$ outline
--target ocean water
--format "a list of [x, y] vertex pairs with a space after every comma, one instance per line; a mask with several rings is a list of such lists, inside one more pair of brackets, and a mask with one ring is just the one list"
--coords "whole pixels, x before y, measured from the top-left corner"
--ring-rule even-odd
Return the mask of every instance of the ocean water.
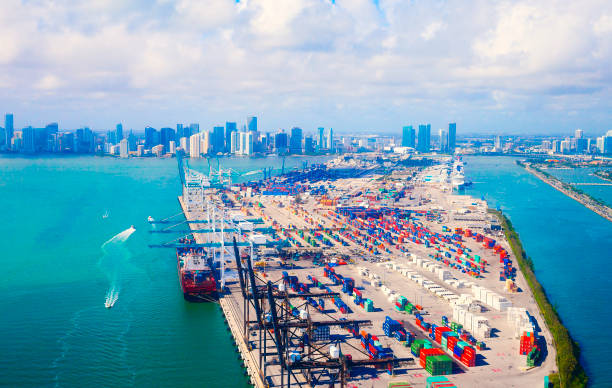
[[[0, 196], [3, 206], [0, 228], [3, 244], [0, 264], [0, 387], [152, 386], [185, 387], [189, 386], [226, 387], [247, 386], [247, 380], [218, 305], [184, 302], [177, 276], [175, 252], [171, 249], [150, 249], [147, 245], [172, 239], [166, 235], [150, 234], [147, 217], [164, 218], [181, 212], [177, 200], [180, 190], [176, 160], [151, 158], [126, 160], [96, 157], [4, 157], [0, 158]], [[221, 159], [220, 166], [236, 170], [234, 180], [255, 179], [261, 174], [240, 175], [264, 167], [280, 168], [282, 163], [278, 158], [258, 159]], [[303, 158], [286, 158], [286, 169], [302, 165]], [[192, 162], [194, 168], [208, 169], [207, 160]], [[113, 309], [105, 309], [106, 300], [114, 301]]]
[[577, 185], [576, 187], [587, 193], [595, 198], [602, 200], [610, 206], [612, 206], [612, 182], [603, 179], [593, 174], [596, 171], [601, 169], [599, 168], [580, 168], [578, 169], [548, 169], [547, 172], [567, 183], [591, 183], [606, 184], [604, 185]]
[[[509, 217], [520, 236], [527, 254], [533, 259], [537, 276], [572, 336], [580, 344], [582, 361], [590, 378], [590, 385], [594, 387], [609, 387], [612, 380], [612, 371], [609, 367], [612, 356], [612, 336], [607, 334], [612, 314], [610, 295], [612, 288], [612, 223], [559, 192], [516, 165], [514, 158], [500, 157], [473, 156], [464, 158], [467, 177], [475, 183], [464, 192], [479, 198], [484, 197], [492, 207], [499, 207]], [[567, 170], [552, 170], [556, 175], [576, 183], [581, 179], [590, 179], [587, 171], [571, 173]], [[612, 199], [612, 186], [597, 186], [597, 196], [605, 200]], [[580, 186], [589, 193], [595, 186]]]

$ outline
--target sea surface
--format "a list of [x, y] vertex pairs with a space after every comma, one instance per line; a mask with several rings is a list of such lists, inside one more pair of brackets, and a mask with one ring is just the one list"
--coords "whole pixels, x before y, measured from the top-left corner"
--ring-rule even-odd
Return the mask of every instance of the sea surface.
[[[151, 158], [122, 160], [108, 157], [22, 157], [0, 156], [0, 180], [2, 253], [0, 263], [0, 387], [78, 387], [89, 386], [112, 387], [128, 386], [145, 387], [240, 387], [248, 384], [218, 304], [197, 304], [185, 302], [178, 281], [174, 249], [149, 249], [148, 244], [172, 240], [170, 236], [149, 233], [148, 215], [160, 219], [181, 213], [176, 197], [181, 193], [176, 160]], [[245, 159], [220, 159], [221, 168], [233, 168], [233, 181], [259, 178], [263, 167], [283, 168], [280, 158]], [[286, 169], [302, 166], [303, 161], [313, 162], [313, 158], [288, 158], [284, 161]], [[191, 162], [194, 168], [208, 171], [209, 163], [205, 160]], [[115, 301], [111, 310], [104, 307], [105, 300]], [[217, 168], [217, 160], [211, 160], [212, 168]]]
[[[466, 177], [475, 182], [464, 193], [480, 198], [484, 197], [491, 207], [500, 208], [510, 219], [520, 236], [527, 254], [533, 259], [537, 276], [572, 336], [580, 344], [582, 360], [593, 387], [610, 387], [612, 379], [612, 337], [608, 333], [612, 319], [612, 305], [610, 294], [612, 287], [612, 223], [556, 190], [516, 165], [514, 158], [504, 157], [473, 156], [465, 158]], [[548, 170], [566, 182], [603, 181], [598, 178], [589, 175], [592, 171], [582, 169], [578, 170]], [[612, 186], [578, 186], [585, 191], [612, 204]]]
[[[247, 380], [218, 306], [214, 304], [192, 304], [184, 301], [177, 279], [175, 252], [170, 249], [150, 249], [147, 244], [168, 241], [168, 236], [149, 233], [148, 215], [161, 219], [180, 213], [177, 197], [180, 191], [176, 160], [151, 158], [123, 160], [105, 157], [5, 157], [0, 157], [0, 196], [3, 206], [0, 228], [3, 244], [0, 268], [0, 386], [51, 387], [111, 386], [234, 387], [247, 386]], [[612, 224], [516, 166], [512, 157], [467, 157], [466, 174], [475, 183], [465, 193], [487, 199], [493, 207], [499, 207], [510, 217], [535, 265], [537, 275], [573, 336], [580, 343], [584, 364], [594, 387], [606, 387], [611, 380], [612, 336], [607, 334], [612, 314], [609, 293], [612, 288]], [[220, 167], [235, 169], [233, 180], [257, 179], [263, 167], [281, 168], [282, 160], [278, 158], [248, 159], [220, 159]], [[191, 163], [193, 167], [204, 171], [217, 167], [217, 161], [200, 160]], [[313, 162], [313, 158], [286, 158], [285, 169], [302, 166], [303, 161]], [[601, 199], [611, 198], [612, 186], [599, 186]], [[103, 308], [108, 296], [117, 299], [112, 309]]]

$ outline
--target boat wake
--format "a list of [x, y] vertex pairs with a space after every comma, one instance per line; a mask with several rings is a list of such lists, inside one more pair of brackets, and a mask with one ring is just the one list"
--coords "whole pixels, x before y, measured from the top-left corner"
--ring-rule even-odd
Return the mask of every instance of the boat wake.
[[110, 285], [105, 297], [105, 302], [104, 304], [106, 308], [112, 308], [117, 301], [119, 296], [120, 286], [120, 271], [123, 266], [123, 261], [129, 257], [129, 251], [123, 244], [136, 230], [132, 225], [131, 227], [117, 234], [103, 244], [101, 248], [104, 253], [100, 260], [99, 265], [106, 273], [107, 277], [110, 282]]
[[119, 290], [115, 289], [115, 287], [113, 287], [107, 292], [106, 296], [105, 305], [106, 308], [112, 308], [117, 301], [119, 296]]

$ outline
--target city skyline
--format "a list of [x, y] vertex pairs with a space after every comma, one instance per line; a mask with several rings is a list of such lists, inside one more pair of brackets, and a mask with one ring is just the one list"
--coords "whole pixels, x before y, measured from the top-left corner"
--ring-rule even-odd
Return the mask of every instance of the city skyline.
[[578, 3], [539, 2], [481, 3], [450, 2], [437, 4], [365, 0], [345, 1], [305, 0], [285, 2], [282, 7], [270, 0], [201, 2], [182, 0], [150, 3], [109, 1], [79, 6], [61, 2], [1, 2], [1, 18], [3, 48], [0, 107], [32, 122], [19, 122], [19, 126], [37, 125], [58, 120], [68, 128], [109, 128], [119, 121], [127, 128], [159, 127], [178, 122], [199, 122], [204, 127], [220, 125], [230, 117], [253, 115], [264, 118], [266, 128], [331, 126], [338, 132], [376, 132], [402, 127], [407, 122], [431, 122], [434, 131], [452, 121], [460, 122], [465, 133], [558, 133], [583, 128], [587, 134], [608, 131], [612, 122], [609, 60], [612, 56], [612, 4], [601, 1]]

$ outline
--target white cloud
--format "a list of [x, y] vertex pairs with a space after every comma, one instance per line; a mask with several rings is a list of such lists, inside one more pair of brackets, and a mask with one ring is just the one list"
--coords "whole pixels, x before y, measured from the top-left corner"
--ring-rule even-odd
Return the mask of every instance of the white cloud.
[[436, 21], [437, 22], [433, 22], [426, 27], [421, 34], [422, 38], [427, 41], [433, 39], [441, 28], [443, 27], [443, 23], [442, 22]]
[[[67, 0], [52, 2], [24, 2], [9, 0], [0, 2], [0, 70], [3, 74], [0, 104], [33, 113], [32, 95], [47, 111], [57, 109], [59, 118], [69, 119], [76, 112], [66, 111], [67, 102], [79, 101], [79, 114], [91, 114], [91, 120], [102, 125], [116, 112], [98, 110], [106, 98], [108, 108], [125, 107], [122, 114], [133, 118], [134, 124], [164, 119], [176, 121], [192, 114], [193, 120], [217, 122], [250, 112], [268, 115], [271, 126], [300, 124], [287, 121], [303, 118], [314, 127], [317, 121], [339, 120], [337, 126], [367, 128], [377, 125], [398, 125], [405, 120], [426, 120], [434, 106], [443, 120], [454, 120], [443, 115], [463, 111], [475, 126], [480, 120], [479, 109], [523, 110], [550, 95], [567, 95], [556, 103], [604, 109], [611, 96], [612, 4], [600, 0], [572, 3], [551, 0], [503, 2], [453, 0], [439, 3], [380, 0], [378, 7], [370, 0], [283, 0], [252, 0], [236, 3], [232, 0], [159, 0], [155, 3], [105, 0], [75, 4]], [[40, 91], [62, 91], [47, 98]], [[371, 118], [384, 109], [385, 115], [379, 121]], [[162, 117], [161, 107], [175, 115]], [[612, 119], [609, 112], [596, 117]], [[544, 118], [546, 110], [536, 113]], [[414, 116], [406, 118], [408, 109]]]

